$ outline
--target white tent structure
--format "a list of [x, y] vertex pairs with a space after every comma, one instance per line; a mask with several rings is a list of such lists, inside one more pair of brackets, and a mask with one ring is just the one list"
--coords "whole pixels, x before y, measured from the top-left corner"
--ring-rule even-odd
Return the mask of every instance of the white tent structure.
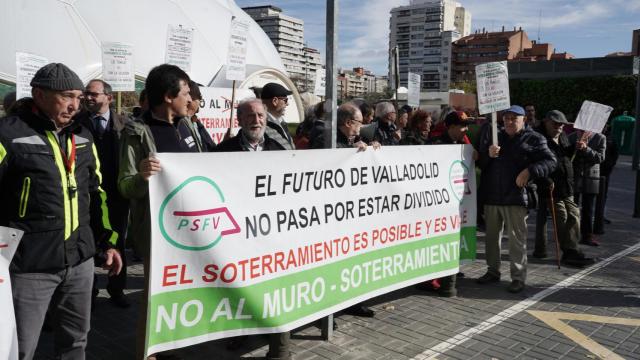
[[[62, 62], [75, 70], [84, 82], [102, 75], [101, 42], [119, 42], [133, 45], [136, 78], [143, 79], [152, 67], [164, 62], [168, 24], [194, 28], [191, 70], [189, 74], [195, 81], [210, 86], [231, 87], [231, 82], [224, 79], [224, 70], [227, 56], [231, 19], [235, 17], [250, 24], [247, 55], [247, 81], [238, 85], [239, 89], [260, 86], [271, 81], [277, 82], [294, 91], [294, 102], [288, 112], [289, 121], [297, 122], [296, 117], [302, 115], [302, 105], [294, 85], [288, 78], [276, 49], [261, 28], [232, 0], [22, 0], [0, 0], [0, 81], [6, 83], [16, 83], [16, 51], [43, 56], [51, 62]], [[252, 76], [256, 71], [267, 75]]]

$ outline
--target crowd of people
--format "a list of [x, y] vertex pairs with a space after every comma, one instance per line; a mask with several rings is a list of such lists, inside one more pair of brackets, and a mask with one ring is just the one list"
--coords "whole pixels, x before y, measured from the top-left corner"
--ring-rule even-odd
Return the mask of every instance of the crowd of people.
[[[131, 246], [142, 259], [144, 272], [148, 274], [151, 233], [148, 180], [163, 169], [155, 154], [166, 152], [282, 151], [331, 148], [330, 128], [325, 119], [328, 103], [310, 104], [293, 135], [283, 118], [293, 92], [274, 82], [256, 91], [256, 98], [241, 100], [236, 109], [240, 131], [216, 145], [197, 116], [201, 96], [199, 86], [181, 68], [166, 64], [155, 67], [149, 73], [134, 116], [119, 115], [113, 110], [114, 96], [110, 84], [97, 78], [84, 85], [78, 76], [64, 64], [51, 63], [38, 70], [31, 82], [33, 97], [4, 102], [7, 115], [0, 123], [0, 190], [4, 205], [0, 211], [0, 224], [26, 231], [10, 267], [20, 359], [34, 358], [39, 332], [46, 320], [53, 329], [56, 357], [84, 359], [92, 300], [97, 295], [94, 264], [109, 270], [107, 291], [114, 305], [124, 308], [131, 306], [126, 290], [126, 248]], [[487, 273], [476, 280], [483, 285], [501, 280], [501, 238], [507, 233], [511, 282], [506, 290], [517, 294], [525, 289], [527, 269], [527, 218], [530, 210], [537, 210], [534, 258], [548, 257], [547, 221], [551, 212], [564, 265], [582, 267], [594, 262], [581, 251], [580, 245], [599, 246], [595, 233], [602, 233], [608, 181], [618, 156], [614, 144], [601, 134], [567, 129], [571, 124], [560, 110], [551, 111], [538, 121], [534, 105], [514, 106], [500, 113], [497, 139], [492, 139], [490, 122], [480, 123], [466, 112], [447, 108], [438, 114], [405, 105], [399, 108], [387, 100], [372, 105], [359, 98], [339, 105], [337, 112], [336, 147], [361, 150], [390, 146], [460, 144], [471, 144], [481, 174], [478, 195], [478, 226], [485, 231]], [[461, 273], [418, 285], [446, 297], [456, 297], [456, 278], [465, 275]], [[290, 359], [288, 333], [270, 335], [268, 359]], [[136, 350], [137, 358], [143, 357], [146, 322], [145, 316], [139, 316]], [[357, 316], [375, 317], [374, 312], [362, 302], [344, 311]], [[148, 284], [146, 280], [138, 314], [147, 314]], [[160, 353], [148, 358], [172, 358], [172, 353]], [[481, 127], [473, 139], [469, 134], [470, 126]], [[234, 338], [229, 346], [242, 346], [243, 338]]]

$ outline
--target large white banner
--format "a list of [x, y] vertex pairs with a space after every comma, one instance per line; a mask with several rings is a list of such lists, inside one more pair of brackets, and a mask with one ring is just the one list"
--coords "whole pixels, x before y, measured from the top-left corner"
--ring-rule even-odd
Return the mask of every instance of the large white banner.
[[423, 281], [457, 273], [461, 253], [475, 252], [476, 192], [471, 145], [391, 147], [357, 153], [355, 149], [185, 154], [157, 154], [164, 170], [150, 181], [152, 233], [149, 300], [146, 343], [148, 354], [230, 336], [288, 331], [369, 298]]
[[[220, 143], [223, 139], [231, 123], [230, 114], [231, 110], [232, 88], [215, 88], [201, 87], [202, 99], [200, 103], [200, 109], [197, 115], [200, 120], [216, 144]], [[256, 97], [253, 91], [244, 89], [236, 89], [236, 100], [233, 105], [235, 108], [239, 102], [244, 99]], [[236, 113], [234, 110], [233, 127], [234, 128], [233, 135], [237, 132], [238, 126]]]
[[0, 359], [14, 360], [18, 359], [18, 351], [17, 332], [13, 304], [11, 284], [9, 270], [9, 266], [21, 239], [24, 231], [0, 226], [0, 307], [3, 313], [3, 321], [0, 327]]
[[500, 61], [481, 64], [476, 66], [476, 79], [478, 98], [478, 106], [480, 115], [499, 111], [507, 109], [511, 106], [510, 103], [509, 82], [507, 61]]

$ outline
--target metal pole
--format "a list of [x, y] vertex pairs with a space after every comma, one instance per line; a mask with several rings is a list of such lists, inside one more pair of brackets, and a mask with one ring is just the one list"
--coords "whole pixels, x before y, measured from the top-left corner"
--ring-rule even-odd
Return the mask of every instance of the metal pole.
[[117, 92], [116, 105], [116, 112], [117, 114], [121, 114], [122, 112], [122, 101], [121, 92], [119, 91]]
[[636, 218], [640, 218], [640, 171], [639, 167], [640, 147], [640, 126], [639, 122], [640, 116], [640, 75], [636, 75], [637, 79], [636, 95], [635, 118], [635, 136], [633, 150], [633, 155], [632, 168], [636, 173], [635, 199], [633, 217]]
[[[326, 83], [325, 96], [326, 100], [325, 107], [326, 113], [325, 118], [325, 148], [336, 148], [337, 114], [337, 88], [336, 84], [337, 66], [337, 46], [338, 42], [337, 33], [338, 7], [338, 0], [327, 0], [326, 5]], [[334, 324], [333, 314], [322, 319], [321, 324], [321, 337], [326, 341], [332, 337], [333, 333], [333, 322]]]
[[338, 0], [327, 0], [326, 19], [326, 86], [325, 95], [326, 101], [326, 105], [325, 127], [331, 136], [325, 137], [325, 148], [336, 148], [337, 112], [337, 88], [336, 84], [337, 66], [337, 47], [338, 43], [337, 32], [338, 8]]

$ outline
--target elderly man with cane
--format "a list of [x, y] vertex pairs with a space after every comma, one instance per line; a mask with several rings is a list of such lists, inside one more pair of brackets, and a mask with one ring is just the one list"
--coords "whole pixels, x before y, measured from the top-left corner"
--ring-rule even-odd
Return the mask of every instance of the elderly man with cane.
[[573, 168], [571, 160], [576, 148], [571, 145], [566, 135], [563, 131], [564, 125], [569, 124], [564, 114], [556, 109], [546, 113], [542, 126], [538, 130], [547, 139], [547, 145], [556, 158], [557, 165], [554, 171], [547, 177], [538, 179], [537, 183], [541, 194], [546, 194], [549, 199], [548, 203], [553, 217], [554, 232], [562, 253], [562, 263], [566, 265], [581, 267], [592, 264], [595, 260], [585, 257], [578, 247], [578, 243], [580, 236], [580, 211], [573, 199]]

